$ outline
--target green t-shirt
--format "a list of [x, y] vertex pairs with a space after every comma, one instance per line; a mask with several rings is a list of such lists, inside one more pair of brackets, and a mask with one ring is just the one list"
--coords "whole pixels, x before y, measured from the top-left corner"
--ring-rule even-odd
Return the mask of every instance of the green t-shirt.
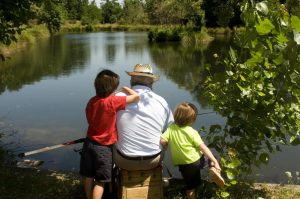
[[170, 148], [173, 163], [176, 167], [176, 165], [189, 164], [194, 162], [198, 160], [202, 155], [201, 150], [200, 152], [199, 145], [203, 143], [204, 143], [201, 137], [197, 131], [190, 126], [180, 127], [175, 124], [171, 124], [168, 128], [161, 136], [165, 141], [167, 141]]

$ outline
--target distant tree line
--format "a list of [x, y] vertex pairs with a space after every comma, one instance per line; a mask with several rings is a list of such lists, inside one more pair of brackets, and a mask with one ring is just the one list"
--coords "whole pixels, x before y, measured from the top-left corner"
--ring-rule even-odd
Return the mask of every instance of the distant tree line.
[[[238, 0], [143, 0], [126, 0], [121, 4], [116, 0], [102, 0], [100, 5], [96, 5], [95, 0], [91, 1], [87, 0], [0, 0], [0, 43], [9, 44], [16, 39], [16, 33], [20, 33], [22, 29], [28, 26], [29, 22], [41, 23], [45, 23], [51, 33], [58, 31], [62, 23], [66, 21], [81, 21], [82, 25], [104, 24], [108, 23], [129, 24], [176, 25], [189, 25], [198, 29], [204, 26], [209, 27], [234, 27], [243, 25], [240, 16], [240, 1]], [[279, 2], [288, 4], [289, 11], [299, 15], [300, 11], [299, 0], [282, 0]]]

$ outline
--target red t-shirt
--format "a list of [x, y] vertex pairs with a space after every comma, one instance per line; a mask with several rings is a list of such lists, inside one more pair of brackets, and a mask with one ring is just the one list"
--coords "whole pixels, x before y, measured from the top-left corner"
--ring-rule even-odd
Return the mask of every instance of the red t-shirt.
[[116, 115], [117, 111], [126, 109], [126, 96], [116, 96], [112, 95], [105, 98], [100, 98], [97, 96], [92, 97], [89, 101], [86, 107], [86, 115], [89, 126], [87, 131], [87, 135], [89, 139], [96, 141], [103, 145], [109, 145], [113, 144], [117, 141], [118, 135], [117, 137], [116, 120]]

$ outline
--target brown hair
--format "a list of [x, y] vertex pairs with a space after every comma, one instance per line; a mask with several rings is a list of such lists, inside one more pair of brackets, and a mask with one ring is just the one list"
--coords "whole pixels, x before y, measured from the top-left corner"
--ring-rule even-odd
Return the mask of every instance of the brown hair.
[[119, 75], [109, 70], [102, 70], [102, 71], [98, 73], [95, 79], [94, 84], [96, 92], [96, 95], [99, 97], [104, 98], [112, 94], [117, 88], [119, 84]]
[[174, 116], [175, 124], [176, 124], [181, 127], [193, 124], [193, 123], [196, 119], [198, 112], [198, 111], [195, 105], [191, 103], [185, 102], [182, 103], [177, 105], [174, 112]]

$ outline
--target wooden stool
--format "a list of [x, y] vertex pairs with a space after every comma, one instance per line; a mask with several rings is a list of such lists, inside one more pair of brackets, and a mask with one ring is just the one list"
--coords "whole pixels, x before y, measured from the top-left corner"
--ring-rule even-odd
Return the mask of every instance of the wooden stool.
[[162, 168], [163, 167], [159, 166], [151, 170], [146, 170], [130, 171], [122, 169], [119, 169], [118, 180], [119, 180], [118, 185], [118, 191], [119, 199], [163, 199], [163, 193], [162, 172]]

